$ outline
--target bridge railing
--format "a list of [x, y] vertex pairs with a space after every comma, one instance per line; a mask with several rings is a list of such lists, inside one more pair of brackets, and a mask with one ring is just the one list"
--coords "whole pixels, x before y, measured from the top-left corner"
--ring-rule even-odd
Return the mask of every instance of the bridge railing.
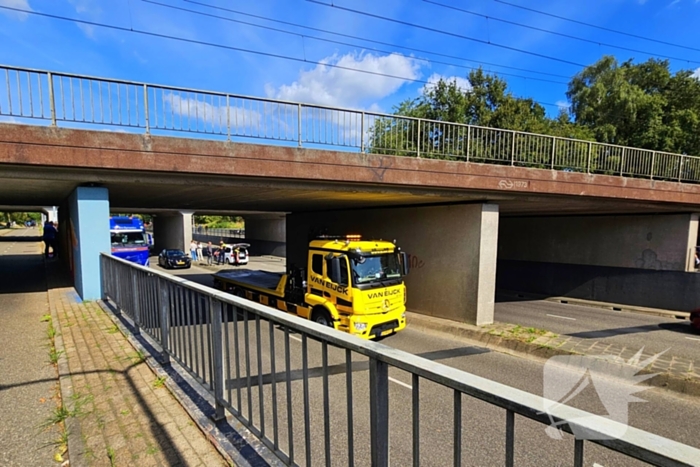
[[[543, 460], [554, 449], [561, 458], [554, 464], [584, 466], [584, 446], [591, 442], [635, 459], [662, 466], [698, 465], [700, 450], [561, 404], [552, 405], [545, 399], [376, 342], [367, 341], [189, 281], [103, 254], [101, 258], [103, 296], [160, 346], [162, 362], [176, 361], [200, 383], [214, 400], [216, 419], [222, 419], [227, 411], [235, 416], [287, 465], [316, 465], [333, 462], [388, 467], [390, 450], [394, 465], [420, 465], [423, 459], [434, 466], [436, 453], [452, 458], [453, 465], [469, 462], [482, 450], [489, 452], [491, 463], [513, 466], [516, 456], [536, 455]], [[463, 411], [477, 399], [481, 405], [477, 410], [491, 415], [474, 430], [473, 414]], [[411, 392], [391, 391], [388, 383], [396, 380], [398, 370], [407, 375], [411, 384], [403, 383]], [[548, 443], [542, 438], [546, 425], [558, 428], [564, 440]], [[490, 433], [489, 442], [465, 446], [465, 437], [484, 432]], [[437, 415], [441, 434], [422, 428], [422, 422]], [[408, 420], [392, 420], [400, 411]], [[625, 459], [615, 458], [609, 461], [615, 466]], [[566, 433], [586, 433], [579, 439]], [[427, 402], [433, 411], [420, 411]]]
[[209, 228], [205, 226], [192, 226], [192, 234], [201, 235], [205, 235], [214, 237], [227, 238], [245, 238], [245, 229], [238, 229], [216, 228]]
[[40, 119], [55, 125], [99, 125], [168, 135], [182, 133], [196, 134], [202, 137], [241, 141], [250, 138], [267, 140], [280, 144], [313, 147], [326, 147], [370, 153], [504, 165], [685, 182], [700, 182], [700, 158], [683, 154], [676, 154], [552, 136], [339, 108], [224, 93], [5, 66], [0, 66], [0, 115], [10, 119]]

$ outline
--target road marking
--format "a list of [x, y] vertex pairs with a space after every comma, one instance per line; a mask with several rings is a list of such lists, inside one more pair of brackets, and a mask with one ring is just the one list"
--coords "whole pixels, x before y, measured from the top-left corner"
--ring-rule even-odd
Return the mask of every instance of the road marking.
[[559, 318], [569, 320], [575, 320], [573, 321], [577, 320], [574, 318], [562, 316], [550, 314], [547, 314], [547, 316]]
[[696, 341], [700, 341], [700, 338], [684, 337], [687, 339]]
[[300, 342], [302, 342], [302, 339], [296, 336], [292, 335], [289, 336], [289, 337]]
[[395, 379], [391, 377], [388, 377], [388, 380], [405, 387], [409, 389], [412, 389], [412, 386], [401, 381]]

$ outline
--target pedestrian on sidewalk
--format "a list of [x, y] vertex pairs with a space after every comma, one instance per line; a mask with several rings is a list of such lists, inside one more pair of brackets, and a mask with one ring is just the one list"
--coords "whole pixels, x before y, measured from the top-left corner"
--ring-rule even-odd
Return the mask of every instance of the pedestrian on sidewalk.
[[203, 247], [201, 242], [196, 242], [197, 247], [196, 250], [198, 261], [203, 261]]
[[55, 226], [52, 221], [47, 221], [44, 225], [42, 238], [45, 244], [44, 256], [49, 259], [49, 249], [51, 249], [51, 254], [55, 257], [57, 257], [56, 244], [57, 246], [57, 230]]
[[213, 249], [211, 241], [209, 241], [206, 246], [207, 260], [207, 265], [209, 266], [213, 265]]
[[193, 261], [197, 261], [197, 244], [193, 239], [190, 244], [190, 252], [192, 260]]

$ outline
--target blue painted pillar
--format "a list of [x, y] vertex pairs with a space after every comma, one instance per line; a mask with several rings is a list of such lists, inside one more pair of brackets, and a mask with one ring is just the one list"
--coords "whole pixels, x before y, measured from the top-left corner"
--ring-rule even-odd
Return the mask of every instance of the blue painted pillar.
[[96, 300], [102, 297], [101, 284], [100, 261], [99, 256], [101, 252], [109, 253], [111, 249], [109, 227], [109, 208], [108, 189], [101, 187], [77, 187], [69, 197], [69, 221], [68, 230], [71, 268], [74, 276], [75, 288], [83, 300]]

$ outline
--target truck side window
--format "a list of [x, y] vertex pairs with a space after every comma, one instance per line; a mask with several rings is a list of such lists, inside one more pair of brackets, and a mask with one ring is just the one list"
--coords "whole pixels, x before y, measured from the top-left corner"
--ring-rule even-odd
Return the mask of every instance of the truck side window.
[[322, 255], [318, 254], [314, 254], [313, 256], [312, 254], [312, 271], [317, 274], [322, 275], [323, 273], [323, 259]]
[[[340, 280], [339, 285], [345, 285], [345, 286], [349, 285], [348, 276], [348, 264], [346, 258], [340, 257]], [[326, 269], [329, 276], [330, 276], [330, 272], [332, 268], [331, 260], [329, 258], [326, 262]]]

